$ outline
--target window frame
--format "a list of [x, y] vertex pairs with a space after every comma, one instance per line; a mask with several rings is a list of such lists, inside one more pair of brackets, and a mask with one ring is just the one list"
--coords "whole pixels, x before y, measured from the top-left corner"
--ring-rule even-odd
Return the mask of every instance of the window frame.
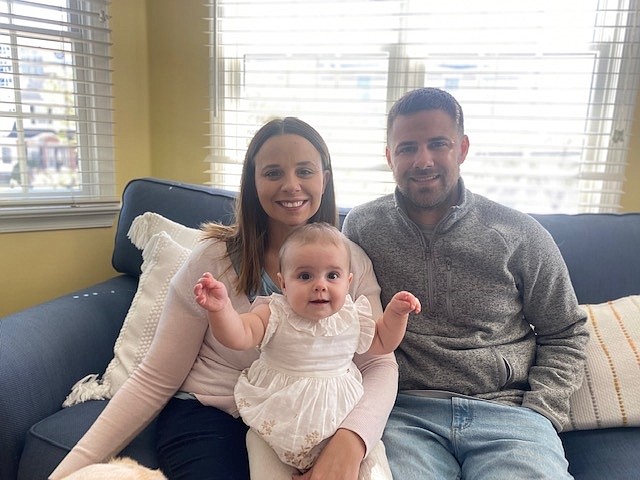
[[[22, 74], [17, 51], [17, 37], [41, 38], [43, 42], [56, 37], [71, 46], [73, 97], [75, 132], [77, 140], [76, 155], [81, 163], [79, 188], [65, 191], [51, 189], [40, 192], [30, 191], [26, 177], [28, 153], [23, 121], [31, 112], [22, 112], [21, 108], [30, 106], [19, 97], [23, 88], [15, 88], [16, 102], [16, 145], [22, 178], [20, 192], [13, 194], [0, 194], [0, 233], [111, 227], [120, 209], [120, 201], [116, 195], [112, 119], [112, 88], [110, 62], [109, 0], [67, 0], [64, 7], [47, 6], [42, 9], [33, 9], [34, 16], [44, 23], [46, 8], [64, 10], [68, 24], [55, 30], [55, 24], [50, 23], [47, 28], [27, 25], [26, 18], [6, 10], [0, 17], [0, 32], [10, 39], [11, 56], [14, 66], [12, 75], [15, 79]], [[8, 10], [14, 5], [40, 7], [40, 3], [17, 0], [2, 0]], [[23, 24], [12, 23], [15, 19]]]

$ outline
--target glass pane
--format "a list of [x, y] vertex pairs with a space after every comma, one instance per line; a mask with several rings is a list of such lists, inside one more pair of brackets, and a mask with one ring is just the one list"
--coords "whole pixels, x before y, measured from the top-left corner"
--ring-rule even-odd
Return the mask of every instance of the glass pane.
[[[0, 195], [15, 196], [79, 192], [81, 183], [81, 165], [77, 152], [77, 116], [72, 47], [71, 43], [59, 38], [51, 39], [46, 35], [29, 30], [29, 32], [12, 31], [0, 36], [0, 146], [2, 153], [0, 164]], [[13, 12], [26, 15], [37, 14], [41, 9], [17, 5]], [[21, 26], [42, 27], [40, 22], [23, 22]], [[60, 23], [65, 19], [59, 11], [56, 18]]]

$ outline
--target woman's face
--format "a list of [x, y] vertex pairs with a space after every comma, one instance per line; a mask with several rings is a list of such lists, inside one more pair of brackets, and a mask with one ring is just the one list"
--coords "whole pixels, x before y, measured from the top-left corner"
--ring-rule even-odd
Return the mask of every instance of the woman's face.
[[285, 134], [272, 137], [265, 142], [255, 156], [255, 168], [256, 188], [260, 204], [268, 216], [270, 225], [292, 227], [303, 225], [318, 211], [325, 185], [329, 172], [323, 171], [321, 155], [306, 138], [293, 134]]

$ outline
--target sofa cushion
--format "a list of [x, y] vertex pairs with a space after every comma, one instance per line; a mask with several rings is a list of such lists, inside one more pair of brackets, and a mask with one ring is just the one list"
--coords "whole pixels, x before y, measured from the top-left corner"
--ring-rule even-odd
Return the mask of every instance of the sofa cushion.
[[561, 433], [560, 437], [564, 445], [566, 457], [569, 462], [569, 470], [576, 480], [602, 480], [606, 479], [625, 480], [637, 479], [640, 471], [640, 427], [629, 427], [627, 428], [617, 428], [573, 431]]
[[[90, 401], [61, 410], [32, 426], [26, 437], [24, 450], [21, 457], [17, 480], [24, 480], [45, 479], [78, 441], [93, 423], [107, 404], [107, 400]], [[151, 468], [158, 468], [158, 462], [155, 446], [155, 433], [156, 425], [154, 421], [144, 430], [122, 451], [121, 455], [130, 457]]]
[[113, 345], [136, 290], [138, 278], [126, 275], [119, 275], [114, 278], [101, 282], [0, 319], [0, 479], [15, 480], [26, 433], [32, 425], [58, 410], [73, 384], [80, 378], [91, 372], [104, 370], [113, 356]]
[[587, 327], [591, 336], [586, 347], [585, 375], [581, 388], [570, 397], [570, 422], [564, 430], [589, 429], [634, 426], [640, 426], [640, 342], [640, 295], [634, 295], [595, 305], [583, 305], [588, 314]]
[[640, 213], [609, 214], [601, 213], [585, 213], [581, 214], [537, 214], [531, 215], [537, 220], [550, 232], [560, 250], [568, 269], [578, 301], [582, 304], [597, 304], [625, 296], [640, 294], [640, 256], [637, 249], [640, 244]]
[[[163, 228], [171, 226], [165, 224], [155, 214], [137, 217], [132, 224], [132, 232], [139, 247], [143, 248], [143, 257], [142, 274], [134, 297], [114, 347], [114, 356], [100, 380], [97, 374], [88, 375], [75, 384], [62, 406], [67, 407], [83, 401], [111, 398], [131, 374], [145, 356], [153, 338], [165, 301], [171, 279], [184, 262], [191, 250], [176, 243]], [[192, 246], [201, 233], [197, 230], [181, 227], [180, 231], [172, 231], [184, 242]], [[156, 234], [155, 228], [161, 229]]]

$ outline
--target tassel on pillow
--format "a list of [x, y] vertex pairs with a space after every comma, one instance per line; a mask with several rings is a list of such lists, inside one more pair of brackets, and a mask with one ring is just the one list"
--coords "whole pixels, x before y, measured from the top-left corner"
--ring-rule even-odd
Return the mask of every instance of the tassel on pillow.
[[151, 221], [153, 213], [147, 212], [141, 215], [140, 215], [134, 219], [127, 234], [133, 245], [142, 250], [144, 249], [150, 237], [149, 232], [149, 224]]
[[110, 397], [110, 389], [109, 385], [103, 384], [98, 378], [98, 374], [91, 374], [86, 376], [74, 384], [69, 394], [66, 398], [62, 405], [64, 408], [89, 400], [103, 400]]
[[193, 249], [201, 238], [202, 231], [200, 229], [190, 228], [166, 218], [159, 214], [152, 212], [146, 212], [134, 218], [127, 234], [133, 245], [139, 249], [144, 250], [153, 235], [164, 231], [179, 245], [189, 249]]

